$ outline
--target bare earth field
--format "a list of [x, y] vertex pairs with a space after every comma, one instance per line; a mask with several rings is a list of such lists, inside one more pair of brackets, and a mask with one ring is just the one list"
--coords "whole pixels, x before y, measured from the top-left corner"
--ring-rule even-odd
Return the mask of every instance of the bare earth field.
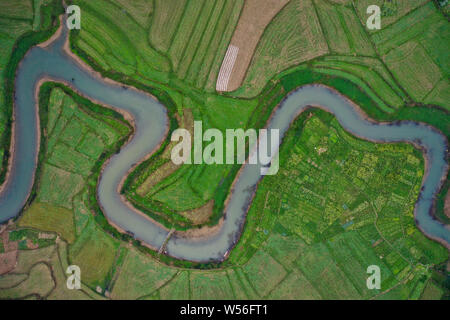
[[230, 44], [239, 48], [239, 50], [234, 67], [231, 74], [227, 89], [227, 91], [232, 91], [236, 89], [241, 85], [251, 61], [255, 49], [266, 27], [273, 18], [290, 0], [246, 0], [241, 16], [232, 38]]

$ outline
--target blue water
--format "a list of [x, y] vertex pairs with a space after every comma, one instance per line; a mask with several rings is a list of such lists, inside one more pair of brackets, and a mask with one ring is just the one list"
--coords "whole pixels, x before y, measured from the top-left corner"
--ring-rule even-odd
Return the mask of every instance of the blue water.
[[[160, 248], [168, 234], [168, 230], [146, 217], [137, 213], [119, 194], [118, 187], [122, 180], [133, 166], [157, 147], [164, 137], [168, 124], [166, 108], [149, 95], [121, 85], [103, 81], [100, 77], [88, 72], [62, 50], [62, 46], [67, 36], [67, 31], [63, 30], [60, 37], [51, 46], [44, 49], [36, 47], [30, 50], [20, 65], [17, 73], [15, 97], [16, 101], [14, 113], [16, 124], [14, 135], [15, 149], [11, 171], [3, 191], [0, 195], [0, 222], [4, 222], [20, 213], [29, 195], [33, 182], [39, 142], [34, 93], [38, 81], [44, 76], [69, 83], [76, 90], [86, 97], [128, 112], [134, 117], [136, 127], [135, 136], [120, 152], [112, 157], [105, 167], [98, 186], [98, 200], [106, 217], [113, 223], [125, 230], [133, 233], [136, 238], [155, 248]], [[319, 106], [332, 113], [346, 130], [362, 138], [379, 142], [393, 142], [408, 141], [416, 143], [424, 148], [429, 165], [429, 169], [415, 209], [416, 220], [423, 232], [448, 244], [450, 243], [450, 229], [432, 218], [431, 211], [434, 196], [439, 188], [448, 168], [446, 161], [447, 143], [446, 138], [430, 126], [409, 122], [403, 122], [399, 124], [380, 124], [366, 120], [353, 104], [345, 98], [326, 87], [310, 85], [295, 90], [281, 104], [269, 122], [268, 127], [280, 129], [280, 139], [289, 127], [292, 120], [309, 106]], [[215, 234], [196, 238], [186, 238], [176, 233], [168, 240], [166, 248], [168, 254], [177, 258], [199, 261], [222, 260], [228, 251], [235, 245], [241, 233], [247, 209], [261, 176], [260, 165], [245, 165], [235, 185], [227, 206], [224, 221], [220, 228]]]

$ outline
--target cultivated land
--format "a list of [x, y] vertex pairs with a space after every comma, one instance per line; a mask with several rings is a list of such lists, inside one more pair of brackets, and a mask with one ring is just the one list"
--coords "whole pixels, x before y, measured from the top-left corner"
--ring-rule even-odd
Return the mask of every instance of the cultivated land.
[[[95, 190], [101, 164], [126, 140], [131, 130], [120, 116], [81, 98], [63, 86], [44, 85], [40, 99], [42, 125], [46, 132], [33, 194], [20, 218], [0, 232], [0, 297], [21, 298], [47, 298], [204, 299], [213, 297], [227, 299], [439, 299], [450, 294], [445, 286], [447, 250], [427, 238], [414, 225], [413, 210], [424, 172], [422, 153], [407, 144], [376, 144], [360, 140], [345, 132], [331, 115], [319, 110], [306, 111], [287, 133], [280, 152], [280, 170], [277, 175], [265, 177], [259, 185], [240, 240], [226, 261], [219, 265], [180, 262], [155, 253], [115, 230], [105, 219], [97, 204]], [[432, 1], [374, 1], [383, 8], [382, 30], [370, 33], [365, 27], [367, 1], [290, 0], [270, 21], [258, 41], [241, 86], [236, 91], [221, 95], [215, 92], [217, 77], [226, 51], [245, 11], [244, 1], [104, 0], [93, 1], [75, 0], [82, 10], [83, 28], [71, 34], [71, 49], [104, 75], [153, 93], [168, 107], [172, 130], [178, 126], [192, 131], [193, 120], [202, 120], [204, 128], [259, 128], [264, 126], [272, 110], [288, 92], [303, 84], [322, 83], [333, 87], [353, 100], [371, 117], [381, 120], [407, 119], [430, 123], [450, 137], [448, 76], [449, 23]], [[183, 229], [216, 224], [222, 215], [223, 205], [239, 167], [231, 165], [173, 165], [170, 159], [171, 143], [165, 143], [157, 154], [143, 163], [127, 178], [123, 192], [136, 207], [170, 228]], [[2, 2], [1, 33], [26, 20], [30, 29], [38, 30], [32, 3], [9, 1]], [[83, 271], [81, 291], [67, 291], [65, 269], [68, 264], [78, 264]], [[381, 290], [367, 290], [365, 283], [367, 265], [378, 264], [383, 274]], [[439, 197], [441, 206], [437, 213], [442, 218], [448, 182]], [[12, 52], [12, 46], [1, 48], [6, 65]], [[1, 123], [6, 130], [9, 116], [6, 112]]]

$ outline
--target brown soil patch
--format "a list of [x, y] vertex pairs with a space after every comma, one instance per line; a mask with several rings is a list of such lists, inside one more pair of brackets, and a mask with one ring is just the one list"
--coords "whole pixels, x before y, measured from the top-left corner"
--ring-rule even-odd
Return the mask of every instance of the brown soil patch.
[[232, 91], [237, 89], [242, 84], [247, 70], [250, 64], [253, 54], [260, 39], [266, 27], [274, 17], [290, 0], [246, 0], [244, 6], [242, 13], [235, 31], [231, 40], [230, 44], [239, 48], [239, 50], [233, 70], [230, 77], [227, 91]]
[[198, 225], [206, 223], [209, 219], [212, 214], [214, 205], [214, 201], [213, 199], [209, 201], [206, 204], [201, 207], [187, 211], [184, 212], [180, 212], [180, 214], [190, 220], [194, 225]]
[[3, 245], [5, 252], [0, 254], [0, 275], [4, 274], [9, 272], [15, 268], [17, 262], [18, 248], [18, 242], [9, 242], [9, 233], [6, 231], [0, 234], [0, 241]]

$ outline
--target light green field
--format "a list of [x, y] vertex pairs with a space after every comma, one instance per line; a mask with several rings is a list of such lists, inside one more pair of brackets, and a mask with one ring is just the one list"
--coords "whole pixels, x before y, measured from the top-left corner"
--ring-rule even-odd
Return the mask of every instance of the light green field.
[[136, 299], [145, 296], [150, 295], [174, 276], [176, 272], [174, 269], [165, 267], [151, 258], [133, 249], [129, 251], [124, 262], [117, 280], [114, 285], [112, 293], [112, 297], [120, 299]]
[[109, 279], [108, 276], [114, 264], [115, 259], [119, 244], [118, 241], [107, 235], [95, 225], [92, 221], [83, 231], [83, 232], [69, 249], [69, 259], [71, 263], [79, 266], [82, 271], [83, 282], [94, 288], [97, 286], [104, 288]]
[[36, 228], [41, 230], [59, 232], [64, 239], [71, 243], [75, 240], [75, 233], [73, 215], [72, 211], [64, 208], [54, 206], [50, 204], [35, 202], [24, 214], [20, 221], [19, 226]]
[[403, 45], [394, 49], [387, 54], [385, 60], [390, 67], [394, 74], [399, 80], [400, 84], [403, 85], [415, 100], [422, 101], [428, 93], [432, 91], [433, 89], [444, 76], [438, 66], [434, 63], [420, 44], [411, 41]]

